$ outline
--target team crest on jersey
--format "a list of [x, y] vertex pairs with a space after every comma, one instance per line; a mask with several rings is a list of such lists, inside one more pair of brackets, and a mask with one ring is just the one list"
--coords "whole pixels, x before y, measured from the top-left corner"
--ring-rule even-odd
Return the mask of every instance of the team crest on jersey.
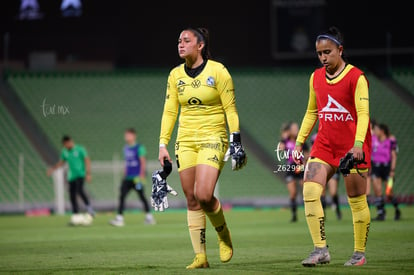
[[326, 121], [344, 121], [342, 122], [351, 121], [355, 121], [350, 113], [350, 112], [337, 101], [332, 97], [328, 94], [328, 100], [327, 104], [319, 113], [319, 119]]
[[208, 77], [206, 82], [209, 87], [214, 87], [215, 85], [215, 81], [213, 77], [211, 76]]

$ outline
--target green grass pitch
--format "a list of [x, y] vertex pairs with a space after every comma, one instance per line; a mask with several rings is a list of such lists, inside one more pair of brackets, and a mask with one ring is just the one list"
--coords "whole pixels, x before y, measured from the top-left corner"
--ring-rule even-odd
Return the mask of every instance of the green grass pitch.
[[[227, 222], [231, 229], [235, 251], [232, 261], [226, 264], [220, 263], [215, 233], [209, 222], [207, 230], [207, 252], [211, 268], [204, 270], [185, 271], [185, 266], [192, 261], [193, 255], [186, 224], [186, 211], [170, 209], [163, 213], [156, 213], [157, 226], [143, 225], [143, 213], [127, 213], [126, 218], [126, 226], [122, 228], [111, 227], [107, 221], [113, 217], [113, 213], [99, 213], [92, 226], [78, 228], [66, 226], [69, 216], [34, 217], [30, 218], [19, 216], [0, 216], [0, 274], [183, 274], [187, 273], [218, 274], [368, 274], [414, 274], [414, 207], [402, 207], [403, 220], [395, 223], [392, 219], [393, 208], [388, 208], [388, 216], [386, 222], [372, 222], [367, 251], [367, 265], [362, 267], [344, 267], [343, 263], [350, 257], [353, 247], [352, 223], [349, 208], [343, 207], [343, 220], [337, 221], [331, 209], [327, 209], [326, 231], [332, 259], [331, 264], [310, 268], [301, 267], [300, 261], [312, 250], [312, 245], [303, 213], [303, 208], [300, 209], [300, 221], [294, 224], [289, 223], [289, 209], [235, 209], [226, 212]], [[371, 214], [376, 215], [373, 208]]]

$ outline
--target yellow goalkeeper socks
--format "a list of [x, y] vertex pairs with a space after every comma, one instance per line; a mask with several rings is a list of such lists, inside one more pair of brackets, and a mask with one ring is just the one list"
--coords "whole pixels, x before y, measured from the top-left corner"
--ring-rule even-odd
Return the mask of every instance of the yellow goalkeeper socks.
[[205, 254], [206, 252], [206, 241], [205, 237], [206, 227], [206, 219], [204, 211], [200, 209], [201, 210], [194, 210], [196, 211], [188, 210], [187, 214], [187, 218], [190, 236], [192, 244], [195, 254]]
[[367, 240], [370, 224], [370, 213], [365, 194], [360, 196], [352, 198], [348, 197], [348, 201], [351, 209], [353, 219], [354, 235], [354, 250], [360, 252], [365, 252]]
[[306, 219], [308, 226], [313, 242], [314, 246], [320, 248], [326, 247], [325, 222], [324, 211], [321, 202], [321, 195], [323, 191], [323, 187], [321, 184], [314, 182], [305, 182], [303, 189], [303, 197], [305, 209], [305, 213]]
[[216, 231], [218, 235], [220, 254], [220, 260], [224, 263], [230, 261], [233, 255], [233, 247], [230, 232], [226, 224], [222, 208], [220, 202], [217, 209], [212, 212], [206, 212], [206, 214], [209, 218]]
[[208, 217], [211, 223], [217, 232], [220, 238], [221, 240], [222, 238], [223, 237], [227, 237], [227, 235], [226, 236], [222, 236], [220, 235], [226, 234], [228, 234], [227, 226], [225, 220], [221, 204], [220, 205], [220, 201], [218, 206], [217, 209], [212, 212], [206, 212], [206, 214]]

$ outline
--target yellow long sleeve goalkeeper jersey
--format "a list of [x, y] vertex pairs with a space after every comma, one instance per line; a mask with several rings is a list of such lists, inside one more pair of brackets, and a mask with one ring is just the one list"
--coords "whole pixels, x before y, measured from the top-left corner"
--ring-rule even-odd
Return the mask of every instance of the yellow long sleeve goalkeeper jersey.
[[239, 132], [239, 120], [235, 102], [234, 85], [231, 77], [228, 71], [221, 63], [210, 60], [208, 60], [202, 72], [194, 78], [189, 76], [185, 71], [184, 64], [172, 69], [168, 78], [167, 89], [161, 124], [160, 144], [169, 144], [178, 114], [180, 113], [179, 120], [178, 140], [182, 137], [193, 138], [198, 136], [219, 135], [226, 135], [227, 131], [226, 124], [226, 120], [230, 132]]

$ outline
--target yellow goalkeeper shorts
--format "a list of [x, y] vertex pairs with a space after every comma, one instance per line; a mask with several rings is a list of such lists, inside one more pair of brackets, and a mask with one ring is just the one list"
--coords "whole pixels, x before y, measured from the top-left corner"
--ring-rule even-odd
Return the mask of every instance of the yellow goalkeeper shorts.
[[178, 139], [175, 145], [175, 151], [177, 166], [179, 172], [186, 169], [202, 164], [208, 165], [217, 169], [220, 170], [224, 167], [224, 157], [228, 147], [227, 137], [221, 136], [207, 136], [204, 138], [197, 137], [197, 141], [189, 141], [189, 139]]

